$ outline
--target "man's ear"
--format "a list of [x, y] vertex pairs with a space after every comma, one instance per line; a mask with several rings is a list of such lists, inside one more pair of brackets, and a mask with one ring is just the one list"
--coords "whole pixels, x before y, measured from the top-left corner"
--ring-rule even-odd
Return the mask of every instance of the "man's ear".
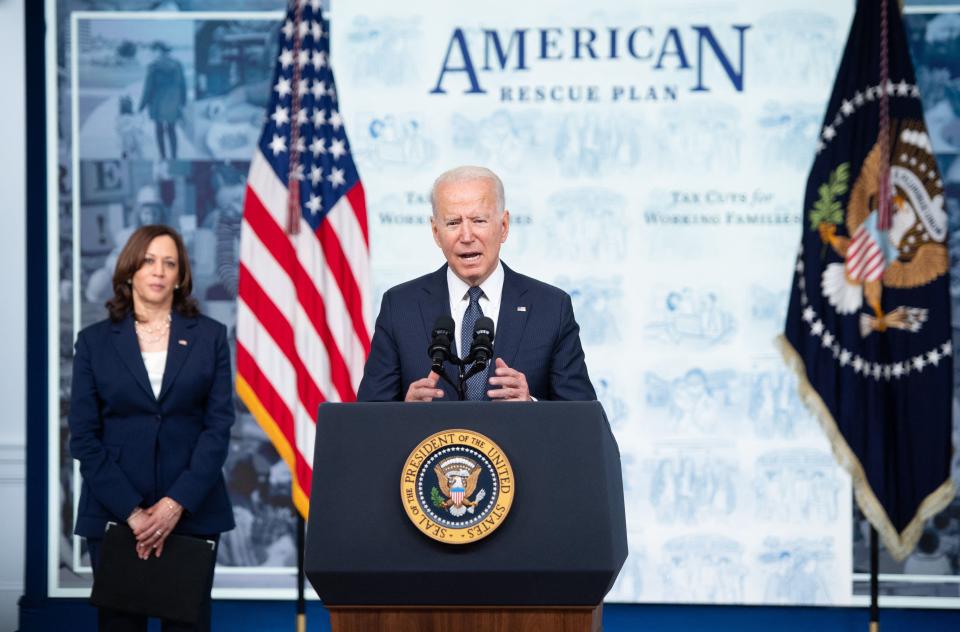
[[500, 243], [504, 243], [506, 241], [509, 231], [510, 220], [510, 216], [509, 211], [505, 209], [503, 212], [501, 219], [502, 225], [502, 233]]

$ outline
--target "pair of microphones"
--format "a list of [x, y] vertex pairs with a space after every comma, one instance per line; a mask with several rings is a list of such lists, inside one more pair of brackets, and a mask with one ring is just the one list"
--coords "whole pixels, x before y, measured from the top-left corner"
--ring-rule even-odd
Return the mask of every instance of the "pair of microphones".
[[[478, 317], [473, 329], [470, 350], [465, 358], [460, 358], [451, 348], [455, 332], [455, 321], [449, 316], [441, 316], [436, 321], [431, 334], [431, 341], [428, 349], [432, 370], [456, 388], [461, 400], [465, 398], [465, 383], [470, 377], [487, 368], [493, 356], [494, 324], [490, 317]], [[453, 382], [446, 374], [443, 365], [448, 362], [456, 365], [459, 370], [459, 384]], [[469, 371], [465, 369], [472, 364]]]
[[442, 368], [444, 362], [463, 363], [468, 365], [475, 362], [480, 365], [479, 370], [483, 370], [489, 362], [493, 355], [494, 323], [490, 317], [481, 317], [477, 319], [472, 336], [472, 341], [469, 354], [461, 360], [451, 349], [455, 328], [454, 320], [449, 316], [441, 316], [436, 321], [431, 334], [432, 339], [428, 351], [433, 368]]

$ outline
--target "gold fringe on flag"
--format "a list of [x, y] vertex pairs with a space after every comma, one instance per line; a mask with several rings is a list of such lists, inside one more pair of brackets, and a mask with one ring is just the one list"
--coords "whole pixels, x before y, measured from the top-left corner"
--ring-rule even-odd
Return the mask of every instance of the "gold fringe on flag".
[[837, 462], [850, 474], [857, 503], [863, 513], [879, 534], [885, 546], [895, 560], [902, 561], [912, 552], [923, 532], [924, 523], [948, 506], [956, 494], [956, 485], [950, 477], [923, 500], [913, 518], [903, 531], [898, 533], [871, 487], [861, 463], [840, 431], [830, 411], [820, 396], [807, 379], [804, 362], [799, 354], [784, 335], [779, 335], [774, 341], [785, 362], [796, 375], [798, 392], [803, 403], [817, 419], [826, 434]]

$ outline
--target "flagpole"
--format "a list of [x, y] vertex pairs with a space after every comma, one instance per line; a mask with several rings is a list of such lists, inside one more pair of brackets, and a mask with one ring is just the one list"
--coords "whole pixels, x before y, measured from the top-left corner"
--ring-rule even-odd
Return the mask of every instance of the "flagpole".
[[[299, 230], [302, 210], [299, 181], [296, 175], [300, 157], [297, 149], [300, 125], [297, 121], [301, 95], [301, 65], [300, 60], [303, 35], [303, 2], [296, 2], [292, 20], [293, 32], [292, 41], [293, 49], [291, 105], [290, 118], [290, 135], [288, 177], [288, 202], [287, 233], [292, 237], [299, 234]], [[297, 581], [296, 632], [306, 632], [306, 619], [304, 590], [305, 582], [304, 564], [305, 542], [305, 523], [303, 515], [297, 509]]]
[[879, 632], [878, 579], [878, 559], [879, 555], [878, 534], [875, 528], [871, 525], [870, 532], [870, 615], [869, 632]]
[[[888, 0], [881, 0], [880, 17], [880, 54], [879, 85], [882, 86], [879, 103], [879, 128], [878, 139], [881, 150], [881, 164], [878, 188], [878, 227], [883, 231], [888, 231], [891, 226], [891, 213], [890, 152], [891, 144], [890, 133], [889, 92], [887, 87], [890, 83], [889, 70], [889, 33]], [[870, 536], [870, 615], [869, 632], [879, 632], [878, 577], [878, 534], [875, 527], [871, 523]]]
[[[890, 155], [891, 143], [890, 132], [891, 126], [889, 108], [889, 91], [887, 86], [890, 85], [889, 68], [889, 33], [888, 0], [881, 0], [880, 19], [880, 54], [879, 85], [882, 86], [879, 103], [879, 128], [878, 139], [881, 150], [881, 164], [878, 188], [878, 227], [883, 231], [888, 231], [891, 226], [891, 210], [892, 196], [890, 178]], [[878, 577], [878, 534], [875, 527], [871, 523], [870, 536], [870, 594], [871, 598], [869, 632], [879, 632]]]
[[306, 632], [305, 591], [305, 570], [304, 566], [305, 536], [305, 522], [303, 516], [297, 511], [297, 592], [296, 615], [296, 628], [297, 632]]

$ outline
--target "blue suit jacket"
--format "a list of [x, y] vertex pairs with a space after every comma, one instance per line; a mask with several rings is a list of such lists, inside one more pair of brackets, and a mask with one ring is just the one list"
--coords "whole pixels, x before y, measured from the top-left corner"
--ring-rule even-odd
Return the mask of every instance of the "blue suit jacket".
[[[596, 400], [596, 394], [589, 379], [570, 297], [559, 289], [513, 271], [504, 264], [504, 282], [494, 342], [494, 355], [503, 359], [507, 365], [525, 374], [531, 395], [540, 400]], [[384, 295], [362, 381], [358, 390], [358, 401], [403, 401], [410, 383], [429, 375], [431, 364], [427, 352], [433, 327], [438, 317], [451, 315], [445, 264], [439, 270], [390, 289]], [[443, 401], [457, 401], [456, 391], [442, 380], [438, 383], [445, 393]], [[450, 370], [451, 377], [455, 379], [455, 370]]]
[[185, 507], [175, 533], [214, 534], [234, 528], [233, 514], [222, 473], [234, 417], [229, 349], [224, 326], [208, 317], [187, 318], [173, 312], [169, 338], [168, 355], [159, 398], [153, 394], [137, 340], [132, 315], [115, 324], [107, 319], [82, 330], [77, 339], [74, 359], [69, 417], [71, 455], [79, 461], [83, 481], [75, 529], [78, 536], [101, 538], [107, 521], [124, 522], [136, 506], [148, 507], [167, 495]]

